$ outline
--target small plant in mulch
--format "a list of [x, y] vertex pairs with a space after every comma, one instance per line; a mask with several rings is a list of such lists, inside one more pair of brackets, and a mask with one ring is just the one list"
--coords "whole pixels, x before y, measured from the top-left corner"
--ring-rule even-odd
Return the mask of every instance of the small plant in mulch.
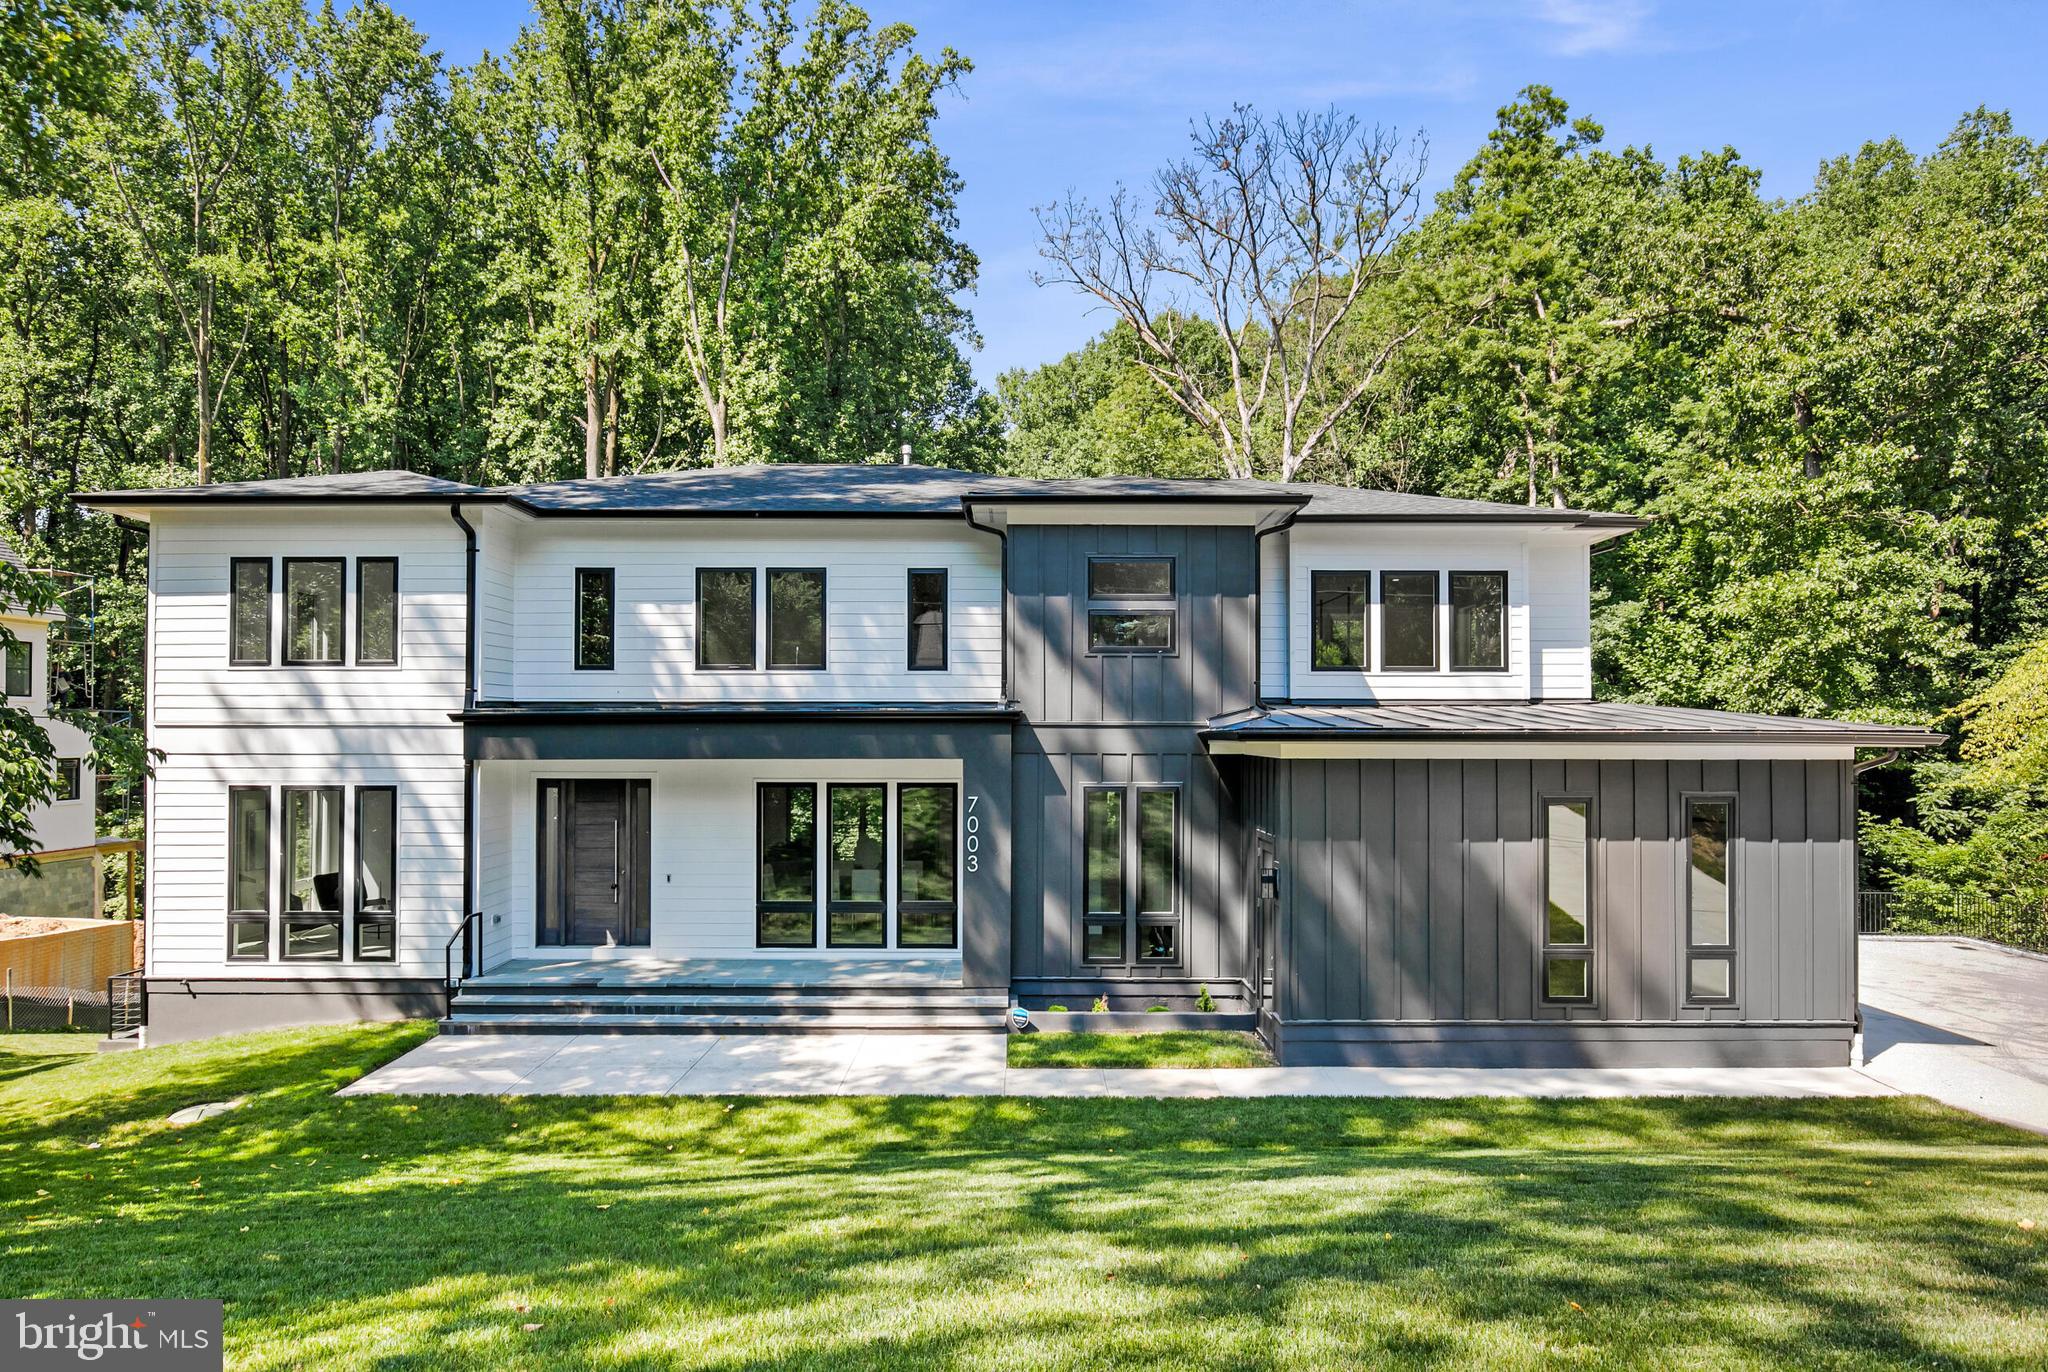
[[1063, 1004], [1055, 1004], [1048, 1005], [1047, 1013], [1069, 1013], [1069, 1007]]
[[1196, 1001], [1196, 1010], [1205, 1013], [1214, 1013], [1217, 1009], [1217, 1004], [1207, 984], [1203, 983], [1199, 988], [1199, 992]]
[[1099, 994], [1094, 1000], [1090, 1010], [1095, 1013], [1107, 1013], [1110, 1009], [1106, 994]]

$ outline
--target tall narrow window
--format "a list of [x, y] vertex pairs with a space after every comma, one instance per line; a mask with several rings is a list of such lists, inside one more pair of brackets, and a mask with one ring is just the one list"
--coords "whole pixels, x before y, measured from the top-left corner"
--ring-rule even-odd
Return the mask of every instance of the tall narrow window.
[[767, 574], [768, 606], [768, 665], [772, 668], [822, 669], [827, 665], [826, 634], [827, 619], [826, 574], [824, 570], [770, 569]]
[[81, 758], [59, 758], [54, 761], [55, 801], [60, 802], [78, 800], [81, 796]]
[[1381, 574], [1381, 668], [1390, 671], [1432, 671], [1438, 668], [1436, 613], [1438, 597], [1438, 574], [1432, 571], [1418, 572], [1385, 572]]
[[230, 564], [231, 665], [268, 665], [271, 660], [272, 643], [271, 620], [272, 563], [269, 558], [234, 558]]
[[286, 788], [283, 792], [285, 816], [285, 912], [282, 923], [282, 956], [292, 960], [328, 960], [342, 957], [342, 789], [338, 787]]
[[1478, 671], [1506, 669], [1506, 607], [1507, 575], [1503, 572], [1451, 572], [1450, 577], [1451, 640], [1451, 666], [1453, 670]]
[[883, 947], [886, 942], [886, 787], [879, 785], [829, 785], [827, 940], [829, 947]]
[[615, 616], [615, 571], [611, 568], [578, 568], [575, 572], [575, 627], [574, 664], [578, 670], [608, 670], [614, 667]]
[[362, 961], [395, 959], [395, 934], [397, 859], [397, 789], [390, 787], [363, 787], [356, 790], [355, 858], [356, 876], [355, 957]]
[[764, 947], [814, 947], [816, 943], [817, 818], [815, 785], [765, 782], [757, 787], [757, 945]]
[[1091, 653], [1167, 654], [1175, 650], [1176, 615], [1171, 605], [1175, 596], [1174, 560], [1169, 557], [1089, 558], [1088, 569], [1088, 648]]
[[286, 611], [286, 635], [284, 661], [289, 665], [339, 665], [343, 662], [346, 599], [344, 559], [285, 558], [283, 563]]
[[1083, 842], [1084, 860], [1083, 958], [1091, 962], [1119, 962], [1124, 960], [1125, 905], [1123, 803], [1123, 790], [1091, 789], [1084, 792]]
[[1315, 670], [1363, 669], [1367, 665], [1365, 615], [1367, 599], [1367, 578], [1364, 572], [1319, 571], [1311, 573], [1311, 589], [1313, 638], [1311, 667]]
[[393, 558], [362, 558], [357, 561], [357, 622], [356, 661], [362, 665], [395, 665], [398, 661], [398, 627], [399, 623], [398, 562]]
[[1553, 799], [1546, 802], [1544, 836], [1546, 904], [1544, 933], [1543, 990], [1545, 999], [1560, 1002], [1583, 1002], [1591, 1000], [1591, 879], [1590, 802], [1583, 799]]
[[18, 638], [5, 645], [4, 696], [11, 698], [26, 698], [33, 695], [33, 646], [29, 641]]
[[956, 833], [957, 829], [957, 789], [951, 785], [903, 785], [898, 788], [898, 947], [956, 947], [957, 941]]
[[947, 669], [948, 572], [943, 569], [912, 569], [908, 575], [908, 668], [914, 671], [943, 671]]
[[270, 886], [271, 882], [270, 791], [265, 787], [235, 787], [228, 790], [228, 959], [237, 961], [266, 960], [270, 955]]
[[1167, 788], [1142, 788], [1137, 791], [1138, 819], [1138, 852], [1137, 959], [1144, 962], [1174, 962], [1179, 956], [1180, 909], [1178, 883], [1178, 791]]
[[750, 568], [699, 568], [696, 579], [697, 615], [696, 663], [700, 669], [751, 669], [756, 665], [755, 644], [756, 637], [754, 571]]
[[1695, 798], [1688, 801], [1688, 999], [1698, 1003], [1726, 1002], [1734, 1000], [1734, 932], [1730, 859], [1733, 801], [1726, 798]]

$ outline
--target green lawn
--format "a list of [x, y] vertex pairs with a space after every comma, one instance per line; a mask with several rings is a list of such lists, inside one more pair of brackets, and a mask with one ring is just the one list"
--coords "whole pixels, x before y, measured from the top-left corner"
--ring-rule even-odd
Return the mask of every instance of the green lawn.
[[[2048, 1342], [2048, 1142], [1917, 1101], [1271, 1101], [334, 1099], [329, 1092], [428, 1032], [411, 1026], [299, 1031], [102, 1057], [17, 1039], [0, 1046], [0, 1295], [224, 1296], [230, 1366], [272, 1368], [1091, 1368], [2039, 1367]], [[176, 1106], [246, 1094], [247, 1107], [182, 1131], [161, 1122]]]
[[1238, 1068], [1272, 1066], [1272, 1059], [1254, 1034], [1213, 1031], [1167, 1031], [1152, 1033], [1043, 1032], [1010, 1036], [1008, 1062], [1013, 1067], [1073, 1068], [1080, 1067], [1155, 1068]]

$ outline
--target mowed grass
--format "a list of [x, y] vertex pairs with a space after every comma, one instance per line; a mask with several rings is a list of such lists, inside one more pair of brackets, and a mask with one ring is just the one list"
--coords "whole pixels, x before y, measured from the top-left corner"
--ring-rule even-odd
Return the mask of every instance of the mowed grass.
[[[225, 1297], [229, 1365], [246, 1368], [1208, 1368], [1559, 1367], [2040, 1368], [2048, 1344], [2048, 1142], [1918, 1101], [1164, 1101], [985, 1099], [334, 1099], [331, 1090], [420, 1040], [423, 1026], [283, 1032], [97, 1058], [0, 1044], [0, 1295]], [[245, 1108], [180, 1131], [162, 1122], [174, 1107], [242, 1095]]]
[[1044, 1032], [1010, 1035], [1008, 1063], [1014, 1067], [1079, 1068], [1242, 1068], [1271, 1066], [1272, 1058], [1254, 1034], [1218, 1031], [1164, 1031], [1153, 1033]]

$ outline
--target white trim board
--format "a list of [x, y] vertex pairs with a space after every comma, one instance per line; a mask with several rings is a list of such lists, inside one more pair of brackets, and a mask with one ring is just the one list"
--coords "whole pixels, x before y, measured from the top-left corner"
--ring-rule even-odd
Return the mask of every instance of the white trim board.
[[1261, 757], [1279, 759], [1414, 758], [1486, 760], [1516, 758], [1643, 760], [1782, 760], [1853, 761], [1857, 750], [1847, 745], [1743, 742], [1711, 743], [1615, 743], [1523, 741], [1430, 742], [1398, 740], [1343, 740], [1303, 741], [1215, 739], [1207, 744], [1212, 755]]

